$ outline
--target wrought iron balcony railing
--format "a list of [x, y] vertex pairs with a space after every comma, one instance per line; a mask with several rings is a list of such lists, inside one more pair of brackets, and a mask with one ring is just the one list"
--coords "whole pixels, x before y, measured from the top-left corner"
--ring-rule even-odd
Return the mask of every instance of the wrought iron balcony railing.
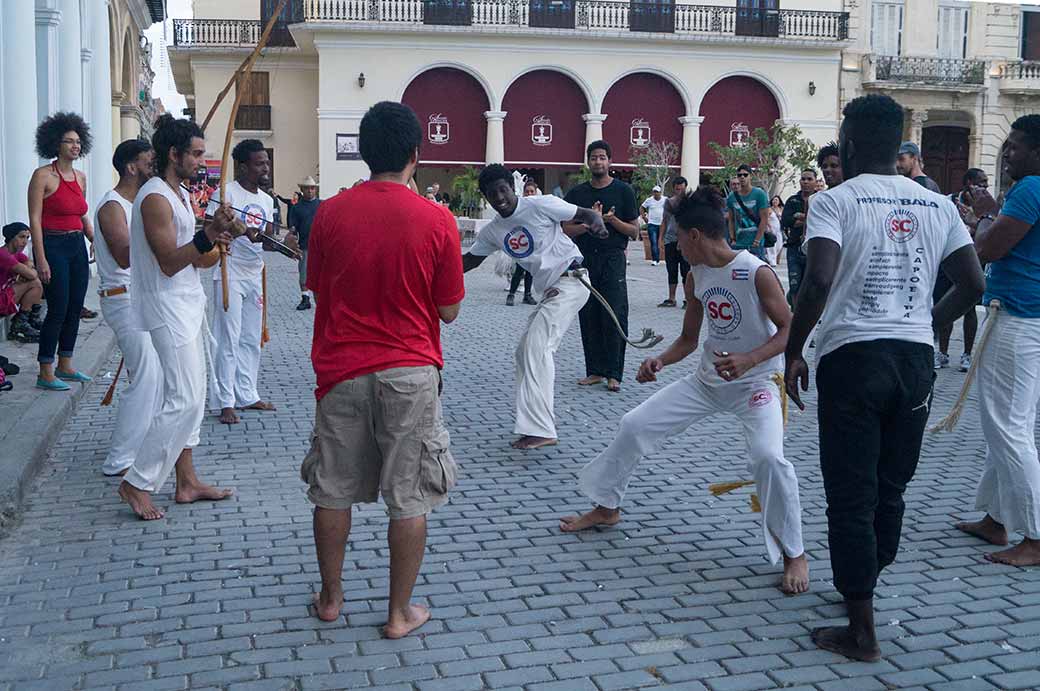
[[983, 85], [985, 81], [985, 62], [980, 60], [970, 60], [939, 58], [893, 56], [876, 56], [875, 61], [875, 77], [877, 81], [933, 84]]
[[261, 23], [257, 20], [207, 19], [174, 19], [174, 45], [188, 47], [219, 46], [250, 46], [258, 43], [262, 30]]

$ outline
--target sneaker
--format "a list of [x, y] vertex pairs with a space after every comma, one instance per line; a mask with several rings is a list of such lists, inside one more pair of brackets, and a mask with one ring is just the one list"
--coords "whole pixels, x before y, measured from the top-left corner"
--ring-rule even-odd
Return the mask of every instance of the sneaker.
[[515, 304], [515, 294], [510, 292], [507, 296], [506, 301], [506, 305], [509, 306], [514, 306]]
[[311, 309], [312, 306], [308, 295], [302, 295], [300, 303], [296, 306], [296, 310], [300, 311], [307, 310]]
[[23, 343], [39, 343], [40, 331], [33, 327], [30, 323], [28, 316], [24, 313], [18, 313], [12, 318], [8, 338], [11, 340], [17, 340]]
[[970, 369], [972, 358], [971, 354], [967, 353], [962, 353], [960, 358], [959, 371], [966, 372]]
[[523, 304], [528, 305], [538, 305], [537, 301], [529, 294], [525, 294], [522, 300]]
[[676, 306], [676, 301], [672, 299], [666, 299], [656, 306], [658, 307], [672, 307]]
[[31, 326], [38, 330], [42, 330], [43, 319], [42, 316], [42, 305], [37, 304], [32, 307], [28, 318]]
[[949, 363], [949, 356], [935, 349], [933, 364], [933, 369], [938, 370], [947, 367]]

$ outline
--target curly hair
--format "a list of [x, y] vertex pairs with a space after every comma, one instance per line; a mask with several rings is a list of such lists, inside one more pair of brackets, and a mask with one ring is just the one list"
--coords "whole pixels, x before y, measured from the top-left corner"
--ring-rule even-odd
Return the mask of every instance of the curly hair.
[[702, 185], [691, 194], [681, 199], [674, 213], [674, 217], [678, 227], [686, 231], [696, 228], [710, 238], [715, 239], [723, 239], [727, 233], [723, 212], [725, 202], [722, 196], [710, 185]]
[[198, 124], [191, 120], [174, 118], [171, 114], [167, 113], [159, 117], [155, 124], [155, 129], [151, 141], [152, 147], [155, 151], [155, 169], [161, 176], [169, 163], [169, 151], [172, 146], [181, 154], [189, 150], [193, 137], [204, 138], [204, 134]]
[[478, 180], [478, 186], [482, 194], [486, 194], [492, 185], [499, 180], [506, 181], [511, 189], [513, 185], [513, 176], [502, 164], [490, 164], [483, 169], [480, 174]]
[[89, 126], [80, 115], [70, 112], [58, 112], [43, 120], [38, 127], [36, 133], [36, 151], [41, 158], [51, 159], [57, 157], [59, 153], [62, 139], [67, 132], [75, 131], [80, 139], [82, 157], [90, 152], [92, 141]]
[[816, 157], [817, 165], [822, 167], [824, 162], [827, 158], [832, 156], [840, 158], [840, 150], [837, 142], [832, 141], [821, 147]]
[[237, 163], [244, 164], [249, 162], [253, 153], [262, 152], [266, 150], [262, 142], [256, 139], [245, 139], [238, 143], [232, 150], [232, 159]]

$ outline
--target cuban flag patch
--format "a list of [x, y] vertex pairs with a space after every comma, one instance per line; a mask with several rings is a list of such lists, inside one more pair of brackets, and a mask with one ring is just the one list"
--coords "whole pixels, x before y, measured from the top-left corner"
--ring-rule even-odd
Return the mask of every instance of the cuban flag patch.
[[737, 281], [745, 281], [749, 280], [750, 273], [748, 269], [732, 269], [731, 279]]

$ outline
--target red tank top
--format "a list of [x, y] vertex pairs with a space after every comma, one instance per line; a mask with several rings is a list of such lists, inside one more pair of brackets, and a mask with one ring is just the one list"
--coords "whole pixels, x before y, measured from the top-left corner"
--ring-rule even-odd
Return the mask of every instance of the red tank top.
[[83, 191], [76, 178], [70, 181], [64, 179], [55, 163], [52, 167], [59, 178], [59, 185], [56, 191], [43, 199], [41, 222], [42, 230], [52, 232], [68, 232], [79, 231], [83, 229], [82, 216], [88, 212], [88, 206]]

